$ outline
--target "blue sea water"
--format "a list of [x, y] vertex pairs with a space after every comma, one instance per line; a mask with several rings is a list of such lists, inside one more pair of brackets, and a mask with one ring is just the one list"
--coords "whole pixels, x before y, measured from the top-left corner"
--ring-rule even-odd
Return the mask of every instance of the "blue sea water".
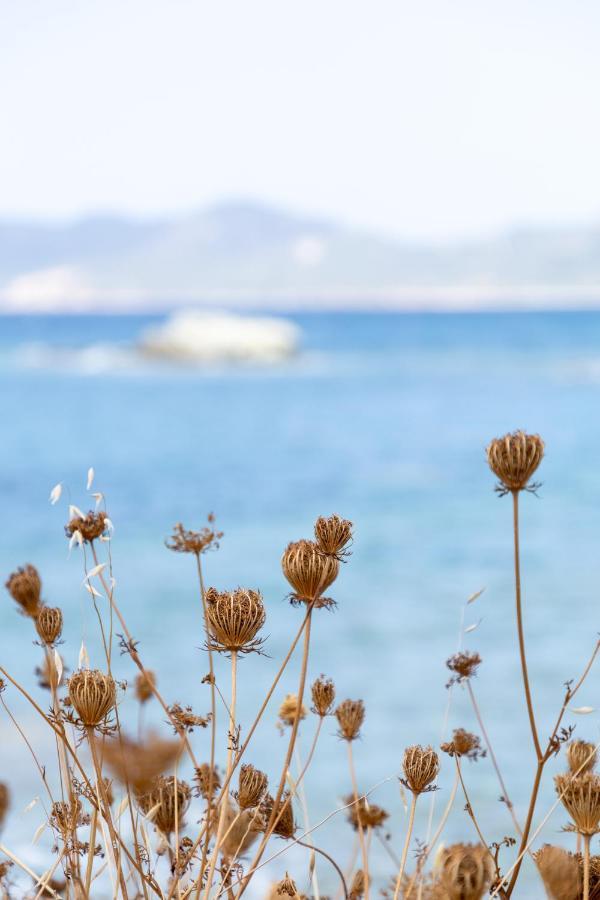
[[[91, 599], [84, 587], [82, 551], [69, 552], [63, 529], [70, 502], [85, 510], [94, 505], [85, 488], [90, 465], [115, 527], [111, 546], [117, 598], [147, 666], [156, 670], [163, 695], [205, 713], [209, 703], [197, 587], [192, 559], [169, 552], [162, 543], [176, 521], [200, 528], [211, 510], [225, 534], [220, 550], [204, 558], [206, 581], [222, 589], [243, 585], [261, 588], [268, 611], [266, 657], [251, 656], [240, 662], [240, 722], [244, 734], [303, 614], [289, 605], [278, 559], [288, 541], [310, 536], [315, 516], [337, 512], [355, 522], [354, 551], [332, 590], [338, 610], [316, 614], [309, 670], [311, 680], [322, 672], [334, 678], [339, 698], [363, 698], [367, 711], [362, 737], [354, 749], [361, 791], [377, 786], [371, 799], [389, 810], [390, 847], [399, 855], [407, 819], [396, 778], [405, 746], [416, 743], [440, 745], [448, 702], [446, 659], [460, 642], [484, 658], [474, 687], [518, 817], [523, 819], [534, 768], [515, 639], [510, 498], [498, 498], [483, 450], [491, 437], [519, 427], [542, 434], [547, 445], [538, 495], [522, 497], [522, 556], [527, 639], [534, 699], [543, 738], [560, 708], [565, 681], [579, 676], [597, 640], [600, 518], [600, 314], [590, 313], [453, 315], [319, 314], [293, 316], [304, 334], [300, 355], [279, 366], [180, 367], [139, 361], [132, 350], [136, 337], [155, 317], [7, 317], [0, 319], [0, 393], [2, 414], [0, 571], [6, 576], [21, 563], [34, 562], [43, 576], [45, 600], [64, 609], [64, 663], [74, 670], [83, 638], [94, 667], [103, 665]], [[30, 843], [43, 815], [40, 804], [23, 811], [42, 788], [26, 748], [0, 710], [0, 780], [10, 781], [14, 805], [2, 838], [41, 870], [49, 860], [50, 834]], [[345, 751], [332, 720], [326, 722], [306, 784], [311, 824], [335, 809], [350, 789]], [[49, 698], [36, 685], [32, 670], [41, 660], [28, 621], [17, 615], [7, 594], [0, 608], [1, 662], [46, 709]], [[488, 842], [514, 833], [489, 759], [465, 765], [466, 783]], [[299, 660], [295, 659], [274, 697], [249, 759], [275, 778], [286, 748], [275, 725], [277, 704], [297, 683]], [[597, 742], [599, 671], [594, 669], [573, 706], [595, 708], [590, 714], [567, 713], [577, 735]], [[4, 699], [50, 768], [53, 750], [38, 720], [11, 687]], [[347, 863], [355, 837], [340, 813], [315, 833], [315, 841]], [[293, 869], [304, 892], [305, 856], [298, 848], [271, 863], [258, 886]], [[465, 690], [452, 691], [447, 730], [461, 726], [479, 733]], [[448, 823], [445, 841], [478, 840], [459, 795]], [[452, 759], [443, 757], [435, 819], [449, 796], [454, 774]], [[558, 809], [539, 839], [571, 846], [572, 838], [559, 832], [567, 817]], [[382, 886], [395, 870], [386, 850], [373, 843], [376, 881]], [[553, 802], [552, 774], [564, 765], [561, 759], [549, 764], [536, 822]], [[529, 863], [518, 897], [541, 897], [543, 892]], [[415, 837], [425, 841], [430, 800], [420, 801]], [[302, 726], [301, 752], [306, 753], [316, 724], [310, 715]], [[325, 863], [318, 867], [322, 892], [338, 888]], [[191, 736], [198, 756], [207, 758], [208, 731]], [[118, 675], [132, 680], [134, 666], [124, 656], [115, 663]], [[51, 507], [48, 494], [57, 482], [64, 484], [61, 502]], [[125, 698], [124, 715], [137, 729], [137, 708]], [[218, 681], [227, 692], [227, 660], [221, 660]], [[147, 718], [166, 729], [159, 711], [150, 709]], [[466, 598], [484, 587], [484, 594], [465, 609]], [[461, 616], [466, 627], [479, 626], [459, 638]], [[507, 867], [512, 850], [500, 856]]]

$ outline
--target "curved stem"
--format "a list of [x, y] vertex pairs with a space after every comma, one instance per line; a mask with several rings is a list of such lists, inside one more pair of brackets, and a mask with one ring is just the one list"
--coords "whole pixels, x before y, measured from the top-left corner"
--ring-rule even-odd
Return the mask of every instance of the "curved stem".
[[408, 827], [402, 853], [400, 866], [397, 877], [394, 893], [394, 900], [398, 900], [398, 897], [405, 869], [407, 856], [413, 829], [416, 809], [417, 798], [417, 794], [413, 792], [410, 810]]
[[300, 840], [297, 843], [313, 852], [317, 852], [327, 859], [337, 872], [341, 881], [345, 899], [348, 900], [348, 891], [346, 882], [342, 871], [336, 862], [330, 855], [320, 848], [314, 845], [306, 844]]

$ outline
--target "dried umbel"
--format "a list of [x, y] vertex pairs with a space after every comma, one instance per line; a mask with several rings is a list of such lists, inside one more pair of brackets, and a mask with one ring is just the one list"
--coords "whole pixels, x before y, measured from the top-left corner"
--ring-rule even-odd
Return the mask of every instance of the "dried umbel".
[[96, 727], [103, 721], [116, 704], [116, 687], [114, 679], [109, 675], [97, 670], [82, 669], [74, 673], [68, 681], [69, 698], [83, 725], [87, 727]]
[[0, 828], [2, 827], [10, 804], [10, 793], [8, 787], [4, 782], [0, 782]]
[[432, 784], [439, 772], [439, 759], [437, 754], [431, 746], [423, 747], [415, 744], [405, 750], [402, 764], [404, 775], [402, 782], [413, 794], [418, 794], [435, 789]]
[[546, 844], [534, 854], [534, 858], [549, 897], [553, 900], [577, 900], [581, 897], [582, 885], [580, 861], [575, 855], [559, 847]]
[[329, 517], [319, 517], [316, 521], [314, 528], [315, 540], [322, 552], [342, 562], [350, 553], [348, 546], [352, 541], [352, 533], [353, 523], [334, 514]]
[[349, 894], [349, 900], [359, 900], [365, 895], [366, 880], [364, 871], [360, 869], [355, 873], [351, 883]]
[[454, 730], [452, 740], [441, 745], [441, 750], [451, 756], [464, 757], [472, 761], [475, 761], [486, 756], [486, 750], [481, 747], [481, 741], [479, 737], [461, 728]]
[[175, 703], [167, 709], [175, 734], [182, 735], [186, 733], [192, 733], [195, 727], [206, 728], [211, 718], [210, 714], [204, 717], [194, 713], [191, 706], [182, 707], [180, 703]]
[[365, 718], [365, 708], [362, 700], [353, 700], [347, 699], [338, 705], [334, 712], [339, 725], [338, 735], [343, 739], [349, 741], [353, 741], [359, 736], [360, 730]]
[[575, 776], [569, 773], [555, 776], [555, 787], [561, 801], [573, 820], [574, 826], [569, 830], [576, 830], [579, 834], [592, 836], [600, 831], [600, 776], [589, 772], [582, 775]]
[[494, 876], [494, 867], [492, 858], [487, 848], [480, 845], [457, 844], [444, 848], [440, 862], [440, 872], [439, 879], [447, 893], [448, 900], [481, 900], [489, 887]]
[[359, 831], [359, 826], [365, 830], [369, 828], [374, 829], [382, 826], [389, 816], [386, 810], [377, 805], [369, 803], [367, 797], [363, 796], [359, 797], [357, 802], [354, 795], [348, 795], [343, 800], [345, 806], [347, 806], [347, 814], [348, 820], [355, 831]]
[[95, 540], [103, 536], [107, 531], [110, 524], [107, 514], [103, 511], [90, 511], [84, 516], [73, 516], [65, 527], [65, 532], [67, 537], [71, 538], [78, 532], [83, 543], [91, 543]]
[[297, 718], [300, 720], [306, 719], [307, 711], [304, 705], [298, 706], [298, 698], [296, 694], [287, 694], [279, 709], [279, 719], [286, 725], [292, 726]]
[[[293, 839], [296, 829], [294, 817], [291, 796], [289, 792], [285, 792], [282, 796], [276, 811], [277, 821], [273, 829], [273, 833], [285, 839]], [[269, 822], [274, 810], [274, 798], [268, 793], [261, 804], [261, 809], [265, 822]]]
[[156, 685], [156, 676], [154, 672], [147, 670], [143, 672], [140, 672], [137, 676], [134, 683], [135, 695], [139, 702], [143, 704], [149, 701], [154, 695], [154, 689]]
[[492, 471], [499, 479], [502, 492], [517, 492], [523, 490], [535, 490], [535, 485], [530, 484], [530, 480], [542, 460], [544, 452], [544, 443], [538, 435], [529, 435], [522, 431], [507, 434], [503, 437], [492, 440], [486, 449], [488, 463]]
[[236, 797], [240, 810], [249, 809], [258, 806], [266, 792], [268, 783], [267, 775], [250, 764], [242, 764], [240, 768], [238, 790]]
[[294, 897], [297, 896], [297, 889], [296, 885], [287, 872], [286, 873], [284, 879], [277, 883], [276, 888], [276, 894], [281, 895], [286, 895], [290, 897]]
[[116, 739], [105, 742], [103, 748], [104, 761], [117, 779], [124, 785], [130, 785], [136, 794], [141, 794], [151, 789], [157, 776], [161, 775], [166, 769], [172, 767], [181, 754], [183, 745], [180, 740], [165, 740], [152, 733], [144, 741], [138, 742], [121, 735]]
[[334, 682], [330, 679], [326, 679], [323, 675], [313, 683], [311, 690], [312, 698], [313, 702], [312, 711], [321, 717], [329, 716], [332, 713], [335, 700], [335, 689]]
[[221, 779], [218, 771], [216, 767], [211, 768], [208, 763], [204, 763], [196, 768], [194, 779], [197, 785], [198, 794], [206, 800], [212, 799], [221, 786]]
[[165, 541], [167, 548], [175, 552], [199, 555], [211, 550], [219, 549], [219, 542], [223, 536], [223, 532], [218, 531], [214, 528], [215, 516], [211, 513], [207, 517], [208, 525], [199, 531], [187, 530], [182, 523], [177, 523], [174, 527], [173, 534], [170, 539]]
[[446, 662], [446, 666], [454, 673], [446, 686], [449, 687], [456, 683], [461, 683], [476, 675], [477, 669], [482, 660], [479, 654], [475, 652], [462, 651], [450, 657]]
[[594, 744], [593, 744], [580, 739], [569, 742], [566, 753], [569, 770], [573, 775], [583, 774], [592, 771], [596, 765], [597, 757], [596, 749]]
[[239, 588], [231, 592], [220, 592], [210, 587], [206, 592], [206, 610], [209, 635], [208, 644], [209, 648], [221, 652], [249, 653], [260, 649], [263, 640], [255, 637], [265, 622], [266, 616], [261, 594], [257, 591]]
[[337, 559], [324, 553], [317, 543], [305, 539], [289, 544], [282, 555], [282, 565], [283, 573], [293, 589], [292, 598], [293, 602], [312, 604], [316, 607], [332, 605], [332, 601], [322, 596], [324, 591], [332, 584], [339, 572], [339, 563]]
[[167, 777], [159, 776], [155, 780], [151, 789], [137, 797], [139, 807], [145, 815], [151, 813], [151, 818], [158, 830], [167, 835], [171, 834], [177, 827], [181, 827], [184, 815], [188, 808], [191, 800], [191, 789], [186, 782], [171, 776]]
[[41, 580], [37, 570], [31, 563], [19, 568], [11, 574], [5, 585], [12, 597], [19, 605], [24, 614], [35, 619], [39, 611], [41, 603]]
[[83, 811], [81, 803], [79, 799], [75, 798], [69, 802], [55, 802], [52, 806], [50, 816], [51, 824], [66, 838], [72, 834], [78, 825], [82, 824]]
[[61, 637], [63, 621], [62, 609], [42, 606], [39, 611], [35, 620], [36, 630], [42, 642], [51, 647]]

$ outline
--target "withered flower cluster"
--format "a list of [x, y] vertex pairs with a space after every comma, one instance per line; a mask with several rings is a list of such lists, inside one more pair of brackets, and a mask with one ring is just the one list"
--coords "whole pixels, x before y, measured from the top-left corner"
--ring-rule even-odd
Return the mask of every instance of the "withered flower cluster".
[[454, 844], [443, 849], [439, 863], [439, 880], [440, 884], [446, 892], [448, 900], [481, 900], [491, 884], [495, 874], [493, 860], [487, 848], [481, 845], [461, 844]]
[[70, 519], [65, 528], [66, 537], [72, 538], [78, 532], [81, 536], [82, 542], [91, 544], [95, 540], [105, 535], [108, 527], [107, 524], [108, 516], [106, 512], [102, 511], [95, 512], [90, 510], [84, 517], [76, 516]]
[[259, 651], [265, 640], [256, 636], [265, 623], [266, 615], [260, 591], [239, 588], [229, 592], [220, 592], [211, 587], [206, 592], [206, 606], [207, 624], [209, 633], [208, 647], [216, 652], [245, 654]]
[[323, 553], [332, 557], [341, 562], [352, 552], [348, 549], [353, 539], [353, 523], [335, 514], [329, 517], [320, 517], [316, 520], [314, 528], [315, 539], [319, 548]]
[[594, 744], [580, 739], [569, 741], [566, 753], [569, 770], [573, 775], [578, 775], [593, 771], [597, 761], [597, 752]]
[[316, 679], [311, 688], [311, 692], [313, 703], [312, 712], [323, 718], [332, 714], [336, 696], [334, 683], [331, 679], [327, 679], [322, 674], [320, 678]]
[[93, 728], [101, 724], [115, 706], [116, 700], [116, 685], [114, 679], [109, 675], [98, 670], [80, 669], [72, 675], [68, 682], [69, 699], [84, 727]]
[[194, 714], [191, 706], [182, 707], [178, 702], [168, 707], [168, 712], [170, 717], [169, 722], [173, 727], [175, 734], [192, 733], [195, 727], [206, 728], [210, 721], [211, 715], [210, 713], [205, 717]]
[[276, 893], [279, 895], [286, 895], [293, 898], [298, 895], [296, 884], [286, 871], [284, 879], [277, 883], [276, 888]]
[[[292, 801], [290, 792], [286, 790], [283, 794], [275, 811], [276, 821], [273, 829], [273, 833], [285, 839], [290, 839], [294, 837], [296, 830]], [[274, 798], [267, 792], [261, 804], [261, 811], [265, 822], [269, 822], [274, 812]]]
[[480, 655], [476, 652], [461, 651], [450, 657], [446, 662], [446, 666], [454, 673], [445, 687], [451, 687], [453, 684], [460, 683], [476, 675], [478, 666], [482, 663]]
[[214, 526], [215, 518], [212, 513], [207, 516], [208, 524], [199, 531], [187, 530], [182, 523], [177, 523], [174, 527], [172, 537], [164, 542], [167, 548], [175, 552], [199, 555], [219, 548], [224, 533], [216, 530]]
[[330, 599], [323, 596], [324, 591], [333, 583], [339, 573], [339, 562], [336, 557], [325, 554], [316, 542], [304, 540], [290, 543], [285, 550], [282, 557], [282, 565], [283, 573], [293, 590], [290, 598], [293, 603], [303, 603], [316, 608], [333, 606], [334, 602]]
[[583, 835], [592, 836], [600, 832], [600, 777], [590, 771], [577, 776], [567, 773], [555, 776], [555, 786], [562, 803], [573, 820], [573, 825], [567, 828]]
[[142, 812], [151, 819], [159, 831], [168, 836], [183, 825], [183, 818], [189, 806], [192, 794], [190, 786], [184, 781], [171, 776], [158, 776], [154, 781], [151, 788], [144, 793], [137, 796], [137, 802]]
[[531, 484], [530, 480], [542, 460], [544, 452], [544, 443], [538, 435], [529, 435], [520, 430], [502, 437], [492, 440], [486, 451], [489, 466], [500, 482], [499, 493], [516, 492], [524, 490], [534, 491], [538, 485]]
[[279, 709], [278, 715], [281, 722], [285, 725], [292, 726], [297, 718], [301, 720], [305, 719], [307, 714], [307, 708], [302, 704], [299, 708], [297, 695], [291, 693], [286, 695]]
[[428, 791], [435, 790], [433, 783], [439, 773], [439, 759], [437, 753], [429, 746], [413, 745], [405, 749], [402, 765], [404, 776], [401, 780], [405, 787], [417, 795]]
[[481, 741], [479, 737], [461, 728], [454, 730], [452, 740], [441, 744], [441, 750], [451, 756], [465, 757], [471, 761], [475, 761], [486, 756], [486, 751], [481, 745]]
[[241, 764], [238, 783], [238, 790], [235, 795], [239, 808], [242, 810], [254, 808], [258, 806], [262, 800], [267, 790], [268, 782], [267, 775], [250, 764]]
[[389, 817], [388, 812], [380, 806], [369, 802], [366, 796], [359, 796], [357, 801], [353, 795], [349, 795], [343, 798], [344, 805], [347, 806], [347, 817], [354, 830], [358, 831], [360, 826], [364, 831], [369, 828], [374, 829], [381, 827]]
[[33, 565], [27, 564], [11, 574], [6, 583], [6, 587], [12, 597], [20, 607], [23, 614], [35, 619], [41, 606], [41, 579], [37, 570]]
[[60, 608], [54, 608], [42, 605], [39, 610], [35, 619], [35, 624], [37, 632], [42, 642], [49, 647], [53, 646], [60, 638], [62, 632], [63, 622], [63, 616]]
[[365, 708], [362, 700], [355, 700], [347, 699], [340, 703], [335, 710], [335, 715], [339, 725], [338, 736], [343, 739], [350, 742], [358, 738], [365, 716]]
[[203, 763], [195, 769], [194, 781], [196, 782], [198, 794], [206, 800], [212, 799], [216, 793], [221, 787], [221, 777], [216, 767], [211, 768], [209, 763]]
[[351, 884], [348, 896], [350, 900], [359, 900], [365, 895], [366, 881], [366, 877], [363, 869], [358, 869], [354, 875]]

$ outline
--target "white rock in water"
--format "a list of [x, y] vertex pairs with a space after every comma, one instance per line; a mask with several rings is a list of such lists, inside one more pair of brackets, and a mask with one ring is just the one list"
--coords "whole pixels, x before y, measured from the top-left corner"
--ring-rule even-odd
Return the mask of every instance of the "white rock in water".
[[283, 319], [245, 316], [221, 312], [183, 311], [174, 314], [163, 324], [149, 328], [140, 337], [139, 348], [146, 355], [190, 362], [240, 361], [275, 362], [287, 358], [296, 352], [301, 334], [300, 329], [293, 323]]

